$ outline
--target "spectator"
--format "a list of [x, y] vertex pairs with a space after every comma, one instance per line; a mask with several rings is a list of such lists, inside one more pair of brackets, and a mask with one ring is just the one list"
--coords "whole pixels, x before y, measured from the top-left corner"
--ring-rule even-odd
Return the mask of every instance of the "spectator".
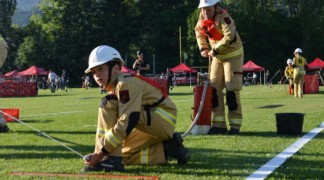
[[142, 76], [146, 75], [146, 73], [150, 70], [150, 66], [146, 60], [144, 59], [144, 55], [143, 51], [140, 50], [138, 51], [137, 52], [138, 59], [136, 59], [133, 65], [133, 68], [136, 72], [137, 70], [137, 75], [142, 75]]
[[52, 93], [55, 93], [56, 85], [55, 85], [57, 77], [56, 73], [54, 72], [50, 69], [49, 68], [49, 72], [47, 81], [49, 84], [50, 89]]
[[257, 83], [257, 75], [254, 71], [252, 77], [252, 85], [256, 85]]
[[269, 70], [267, 70], [265, 75], [266, 77], [265, 76], [266, 80], [266, 85], [267, 85], [271, 84], [270, 79], [270, 74]]
[[69, 81], [69, 78], [67, 74], [65, 69], [63, 69], [61, 77], [61, 90], [65, 90], [67, 92], [68, 85]]
[[169, 70], [171, 69], [167, 68], [167, 72], [166, 73], [168, 84], [168, 88], [172, 90], [174, 86], [173, 83], [173, 78], [174, 80], [173, 75], [173, 73]]
[[248, 73], [246, 78], [249, 83], [250, 85], [251, 83], [252, 77], [250, 73]]
[[85, 75], [84, 80], [84, 88], [88, 90], [90, 82], [90, 76], [89, 75]]

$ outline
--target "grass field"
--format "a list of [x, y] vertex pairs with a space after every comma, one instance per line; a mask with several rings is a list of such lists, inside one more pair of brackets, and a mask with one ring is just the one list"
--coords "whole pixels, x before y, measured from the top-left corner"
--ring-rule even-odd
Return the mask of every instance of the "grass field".
[[[141, 166], [126, 166], [126, 173], [111, 173], [114, 174], [158, 176], [162, 179], [244, 179], [294, 142], [300, 137], [324, 122], [324, 88], [320, 86], [320, 92], [315, 94], [307, 94], [302, 98], [296, 98], [286, 93], [285, 86], [281, 85], [276, 85], [271, 88], [266, 86], [248, 86], [243, 88], [241, 95], [244, 116], [241, 134], [237, 136], [225, 135], [213, 136], [191, 135], [187, 136], [184, 143], [191, 150], [191, 159], [188, 165], [181, 167], [177, 166], [175, 160], [171, 160], [168, 165], [151, 167]], [[98, 88], [92, 88], [88, 90], [74, 88], [67, 92], [61, 91], [51, 94], [49, 90], [40, 90], [38, 97], [6, 98], [0, 98], [0, 108], [20, 108], [20, 119], [29, 125], [53, 137], [82, 154], [86, 154], [93, 151], [97, 119], [97, 111], [101, 95]], [[78, 174], [83, 166], [83, 161], [80, 157], [51, 140], [38, 135], [38, 133], [19, 123], [9, 123], [10, 133], [6, 134], [0, 134], [0, 179], [49, 179], [48, 177], [20, 176], [9, 175], [10, 172], [42, 172], [72, 174]], [[307, 144], [270, 175], [267, 179], [324, 179], [324, 133], [323, 131]], [[174, 88], [170, 95], [178, 108], [178, 118], [177, 131], [183, 133], [188, 129], [191, 123], [193, 100], [193, 87], [183, 86]], [[296, 136], [288, 136], [278, 135], [276, 129], [275, 113], [294, 112], [305, 113], [303, 134]], [[64, 177], [51, 177], [50, 179], [76, 179]]]

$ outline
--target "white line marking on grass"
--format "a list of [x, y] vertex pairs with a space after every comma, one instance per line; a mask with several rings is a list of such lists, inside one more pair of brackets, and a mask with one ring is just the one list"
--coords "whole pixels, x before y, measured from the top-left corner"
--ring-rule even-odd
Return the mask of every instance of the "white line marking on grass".
[[315, 128], [302, 137], [298, 139], [298, 140], [283, 151], [275, 157], [269, 161], [252, 174], [248, 177], [245, 179], [250, 180], [263, 180], [277, 168], [280, 166], [289, 158], [307, 143], [311, 140], [319, 133], [324, 129], [324, 123], [323, 121], [319, 127], [320, 128]]
[[86, 111], [69, 111], [67, 112], [52, 113], [40, 114], [25, 116], [21, 116], [21, 118], [32, 117], [44, 116], [57, 115], [66, 114], [70, 114], [84, 112]]
[[84, 125], [81, 127], [97, 127], [97, 124], [92, 124], [94, 125]]

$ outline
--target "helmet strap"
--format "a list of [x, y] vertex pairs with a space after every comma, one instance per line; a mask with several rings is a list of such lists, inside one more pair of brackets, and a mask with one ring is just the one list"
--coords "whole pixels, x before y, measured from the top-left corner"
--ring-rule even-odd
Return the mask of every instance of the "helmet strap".
[[112, 70], [113, 66], [112, 68], [112, 64], [108, 65], [109, 67], [109, 73], [108, 77], [107, 86], [109, 84], [111, 80]]
[[109, 68], [107, 69], [109, 69], [108, 80], [106, 85], [108, 85], [110, 82], [112, 78], [112, 71], [113, 67], [117, 64], [119, 64], [119, 69], [121, 69], [121, 67], [120, 63], [119, 63], [116, 61], [111, 61], [107, 63], [107, 64]]

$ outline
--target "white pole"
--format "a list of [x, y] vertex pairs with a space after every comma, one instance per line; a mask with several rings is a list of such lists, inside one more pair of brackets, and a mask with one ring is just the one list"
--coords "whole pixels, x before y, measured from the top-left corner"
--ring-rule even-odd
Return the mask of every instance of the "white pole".
[[182, 63], [181, 56], [181, 26], [179, 26], [179, 53], [180, 61], [180, 65]]
[[259, 82], [261, 86], [262, 81], [261, 83], [262, 80], [261, 73], [262, 70], [260, 70], [260, 82]]
[[155, 54], [153, 54], [153, 73], [155, 76]]

